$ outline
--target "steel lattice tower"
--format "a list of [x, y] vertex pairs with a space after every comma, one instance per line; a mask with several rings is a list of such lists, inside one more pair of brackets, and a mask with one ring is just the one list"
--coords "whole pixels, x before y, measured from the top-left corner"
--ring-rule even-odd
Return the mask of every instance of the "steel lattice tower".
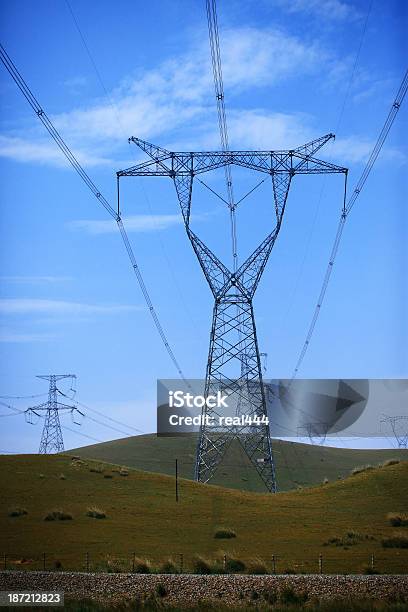
[[70, 410], [72, 415], [73, 411], [80, 412], [75, 406], [69, 406], [58, 401], [58, 394], [61, 393], [57, 387], [57, 381], [68, 378], [75, 379], [77, 376], [70, 374], [62, 375], [39, 375], [37, 378], [48, 380], [49, 384], [48, 401], [44, 403], [28, 408], [25, 412], [30, 417], [31, 413], [40, 416], [40, 411], [46, 411], [44, 425], [39, 450], [39, 454], [49, 454], [54, 452], [58, 453], [64, 451], [64, 445], [60, 422], [59, 413], [62, 410]]
[[[228, 447], [233, 439], [238, 439], [269, 491], [276, 492], [276, 482], [261, 365], [252, 300], [281, 227], [291, 181], [296, 174], [320, 174], [343, 173], [347, 176], [347, 169], [315, 158], [314, 154], [335, 135], [329, 134], [293, 150], [269, 151], [172, 152], [134, 137], [129, 138], [149, 156], [150, 160], [117, 173], [119, 202], [119, 178], [127, 176], [160, 176], [170, 177], [174, 183], [184, 222], [186, 232], [214, 297], [214, 303], [210, 343], [206, 374], [205, 395], [214, 394], [220, 389], [230, 392], [229, 399], [235, 400], [237, 413], [262, 421], [257, 425], [222, 427], [201, 426], [196, 458], [195, 476], [198, 481], [207, 482], [212, 478]], [[231, 272], [201, 240], [190, 227], [190, 217], [194, 176], [214, 170], [235, 165], [260, 172], [271, 176], [275, 218], [275, 225], [272, 230], [236, 271]], [[215, 409], [205, 407], [202, 414], [218, 417]]]

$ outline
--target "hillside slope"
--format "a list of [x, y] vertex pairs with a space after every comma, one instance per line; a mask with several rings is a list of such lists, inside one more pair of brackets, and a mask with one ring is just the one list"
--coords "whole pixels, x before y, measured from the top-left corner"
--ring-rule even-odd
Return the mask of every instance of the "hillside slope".
[[[398, 458], [408, 460], [408, 450], [360, 450], [325, 447], [275, 440], [273, 445], [279, 491], [286, 491], [302, 486], [321, 484], [326, 477], [330, 481], [349, 474], [354, 467], [370, 464], [376, 465], [390, 458]], [[177, 457], [180, 476], [192, 480], [193, 474], [197, 435], [173, 438], [167, 437], [157, 437], [154, 433], [121, 439], [71, 450], [69, 452], [80, 456], [131, 467], [147, 471], [173, 475]], [[265, 492], [264, 486], [239, 445], [235, 443], [230, 448], [212, 483], [221, 486], [259, 492]]]
[[[115, 557], [121, 558], [127, 570], [133, 553], [157, 561], [183, 554], [185, 567], [190, 567], [194, 553], [214, 558], [222, 549], [245, 560], [258, 556], [270, 564], [272, 554], [277, 555], [278, 571], [293, 567], [298, 571], [316, 571], [318, 555], [324, 553], [325, 572], [361, 571], [374, 552], [379, 570], [386, 572], [404, 572], [408, 567], [408, 550], [382, 548], [381, 539], [399, 532], [385, 519], [388, 512], [404, 512], [408, 504], [408, 462], [373, 469], [327, 485], [274, 495], [249, 493], [181, 480], [179, 502], [175, 502], [174, 477], [132, 470], [122, 475], [111, 465], [102, 466], [91, 461], [72, 460], [67, 456], [0, 456], [0, 487], [2, 499], [0, 515], [0, 550], [6, 554], [10, 566], [41, 567], [43, 552], [50, 567], [57, 559], [64, 569], [85, 567], [86, 554], [89, 553], [90, 567], [94, 568]], [[44, 516], [55, 508], [72, 515], [72, 520], [45, 521]], [[214, 539], [214, 532], [221, 526], [235, 531], [236, 538], [225, 540]], [[86, 515], [87, 509], [94, 505], [106, 512], [106, 518], [99, 520]], [[9, 516], [9, 509], [17, 507], [24, 509], [28, 513], [15, 517]], [[327, 541], [333, 538], [344, 539], [341, 547]], [[345, 536], [354, 530], [356, 535]]]

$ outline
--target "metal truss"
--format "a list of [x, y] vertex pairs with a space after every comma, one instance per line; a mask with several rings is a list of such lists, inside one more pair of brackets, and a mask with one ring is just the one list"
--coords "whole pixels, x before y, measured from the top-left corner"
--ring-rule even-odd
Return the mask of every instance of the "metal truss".
[[[282, 151], [224, 151], [202, 152], [173, 152], [134, 137], [129, 139], [149, 156], [150, 160], [118, 172], [116, 177], [135, 176], [166, 176], [173, 180], [184, 221], [186, 232], [214, 298], [213, 315], [206, 375], [205, 395], [214, 394], [221, 389], [229, 393], [229, 406], [235, 406], [235, 414], [244, 417], [242, 424], [230, 426], [211, 426], [205, 424], [201, 427], [196, 457], [195, 476], [198, 481], [207, 482], [212, 478], [233, 439], [238, 439], [268, 490], [276, 492], [276, 480], [265, 396], [252, 300], [280, 230], [292, 179], [297, 174], [320, 174], [347, 173], [347, 169], [316, 158], [315, 153], [335, 135], [328, 134], [295, 149]], [[190, 228], [190, 221], [193, 181], [195, 176], [230, 165], [236, 165], [270, 175], [271, 179], [276, 224], [253, 252], [236, 271], [230, 271]], [[202, 414], [209, 417], [219, 417], [217, 409], [205, 407]]]
[[44, 425], [39, 450], [39, 454], [49, 454], [55, 452], [64, 452], [64, 445], [59, 416], [59, 412], [63, 410], [69, 410], [72, 417], [75, 413], [84, 414], [75, 406], [67, 405], [58, 401], [58, 394], [61, 393], [57, 387], [57, 381], [68, 378], [74, 380], [77, 376], [70, 374], [62, 375], [41, 375], [36, 377], [49, 381], [48, 401], [44, 403], [28, 408], [25, 412], [28, 422], [33, 423], [32, 419], [33, 415], [39, 417], [42, 411], [46, 411]]

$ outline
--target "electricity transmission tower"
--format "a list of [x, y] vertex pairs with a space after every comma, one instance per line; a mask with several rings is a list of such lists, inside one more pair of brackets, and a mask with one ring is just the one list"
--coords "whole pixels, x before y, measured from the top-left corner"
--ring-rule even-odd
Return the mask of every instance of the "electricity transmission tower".
[[399, 448], [404, 448], [405, 450], [408, 446], [408, 416], [405, 415], [391, 416], [384, 415], [384, 418], [380, 421], [390, 425], [396, 440]]
[[[247, 151], [173, 152], [134, 137], [129, 139], [148, 155], [149, 160], [117, 173], [119, 206], [119, 178], [141, 176], [170, 177], [174, 183], [187, 235], [199, 262], [214, 298], [214, 305], [204, 395], [216, 394], [219, 389], [229, 392], [228, 405], [235, 405], [240, 414], [248, 417], [248, 425], [236, 426], [201, 425], [195, 467], [195, 479], [206, 483], [212, 478], [233, 439], [238, 439], [268, 490], [276, 492], [276, 482], [260, 356], [252, 300], [281, 227], [291, 181], [296, 174], [320, 174], [343, 173], [347, 179], [347, 169], [315, 158], [314, 154], [335, 135], [329, 134], [292, 150], [272, 151]], [[240, 267], [231, 271], [192, 230], [190, 223], [193, 183], [194, 176], [234, 165], [259, 172], [271, 178], [276, 223], [272, 230]], [[213, 417], [218, 424], [219, 409], [204, 406], [203, 416]]]
[[73, 416], [76, 412], [82, 415], [84, 414], [75, 406], [67, 405], [58, 401], [58, 395], [65, 395], [57, 388], [57, 381], [69, 378], [74, 381], [77, 376], [70, 374], [62, 375], [39, 375], [37, 378], [48, 380], [49, 384], [48, 401], [44, 403], [28, 408], [25, 412], [27, 420], [32, 423], [32, 415], [41, 416], [41, 412], [45, 412], [45, 418], [39, 450], [39, 454], [49, 454], [55, 452], [62, 452], [64, 449], [64, 445], [59, 416], [59, 412], [65, 410], [69, 410]]

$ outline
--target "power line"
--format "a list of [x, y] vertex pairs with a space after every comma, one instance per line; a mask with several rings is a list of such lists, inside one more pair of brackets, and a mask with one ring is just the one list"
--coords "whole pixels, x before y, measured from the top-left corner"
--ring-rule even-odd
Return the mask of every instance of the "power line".
[[292, 380], [296, 377], [307, 351], [319, 317], [340, 244], [346, 220], [363, 188], [388, 134], [391, 128], [402, 103], [408, 88], [408, 69], [404, 76], [398, 91], [376, 143], [367, 162], [362, 174], [347, 203], [343, 208], [340, 218], [335, 238], [318, 299], [309, 327], [292, 376]]
[[117, 211], [112, 207], [85, 171], [60, 135], [42, 108], [2, 45], [0, 45], [0, 59], [33, 110], [57, 145], [65, 156], [74, 169], [99, 202], [116, 222], [133, 269], [139, 285], [157, 330], [169, 356], [181, 378], [185, 381], [186, 380], [176, 357], [168, 341], [151, 299], [139, 268], [120, 215], [119, 206]]

